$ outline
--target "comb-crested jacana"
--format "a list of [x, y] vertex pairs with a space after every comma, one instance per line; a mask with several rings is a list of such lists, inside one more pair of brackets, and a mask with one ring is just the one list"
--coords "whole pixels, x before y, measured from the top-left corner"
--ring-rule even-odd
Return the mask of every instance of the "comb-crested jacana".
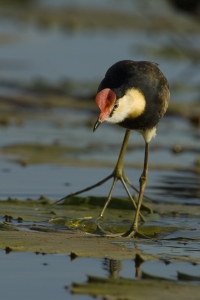
[[[98, 218], [102, 217], [105, 210], [111, 198], [117, 179], [121, 181], [129, 197], [132, 201], [136, 208], [135, 216], [132, 224], [130, 228], [123, 236], [133, 237], [137, 234], [140, 235], [138, 231], [138, 221], [140, 213], [140, 209], [148, 177], [148, 164], [149, 144], [153, 136], [155, 136], [158, 123], [165, 113], [170, 99], [170, 95], [168, 81], [159, 69], [157, 63], [144, 61], [137, 62], [129, 60], [124, 60], [116, 63], [109, 68], [104, 78], [99, 85], [96, 97], [96, 102], [100, 110], [99, 116], [94, 126], [93, 131], [97, 129], [101, 123], [105, 122], [114, 123], [126, 128], [126, 131], [119, 157], [115, 168], [111, 175], [99, 182], [85, 189], [69, 195], [61, 199], [61, 200], [73, 195], [76, 195], [94, 188], [102, 184], [113, 177], [113, 182], [105, 205]], [[143, 136], [145, 143], [145, 150], [143, 171], [139, 179], [140, 185], [137, 207], [127, 187], [126, 183], [135, 189], [123, 171], [123, 160], [131, 130], [135, 130]]]

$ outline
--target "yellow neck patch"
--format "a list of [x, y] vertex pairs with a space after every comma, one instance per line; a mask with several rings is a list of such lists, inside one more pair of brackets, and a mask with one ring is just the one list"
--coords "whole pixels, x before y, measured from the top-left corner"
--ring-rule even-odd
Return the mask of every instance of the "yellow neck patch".
[[127, 118], [133, 118], [133, 119], [138, 117], [143, 113], [145, 109], [146, 103], [144, 96], [139, 90], [135, 89], [131, 89], [126, 92], [126, 94], [122, 98], [118, 99], [119, 103], [119, 105], [115, 110], [112, 116], [109, 116], [104, 120], [111, 123], [119, 123], [123, 121]]
[[135, 89], [131, 89], [126, 92], [126, 95], [119, 100], [119, 105], [118, 110], [125, 111], [126, 111], [127, 117], [130, 118], [136, 118], [138, 117], [144, 112], [146, 104], [145, 98], [144, 96], [139, 90]]

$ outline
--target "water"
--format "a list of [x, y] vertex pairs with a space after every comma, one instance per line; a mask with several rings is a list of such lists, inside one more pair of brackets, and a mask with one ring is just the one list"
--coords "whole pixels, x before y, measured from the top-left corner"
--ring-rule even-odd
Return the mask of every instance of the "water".
[[[66, 299], [83, 300], [88, 299], [88, 296], [80, 295], [70, 295], [70, 288], [73, 282], [86, 282], [87, 279], [86, 274], [92, 275], [96, 275], [107, 278], [112, 277], [116, 278], [120, 277], [136, 279], [136, 272], [134, 260], [124, 260], [122, 261], [103, 259], [80, 258], [70, 261], [70, 257], [66, 255], [45, 255], [41, 253], [37, 254], [33, 253], [11, 253], [7, 255], [2, 251], [0, 251], [0, 262], [2, 270], [4, 270], [0, 275], [0, 281], [1, 295], [2, 299], [11, 300], [25, 299], [30, 300], [37, 298], [42, 299]], [[198, 276], [200, 269], [200, 265], [193, 265], [189, 263], [174, 263], [166, 264], [163, 262], [150, 261], [142, 264], [141, 270], [152, 273], [151, 274], [173, 280], [177, 280], [177, 271], [184, 271], [187, 267], [187, 273]]]
[[[174, 90], [172, 96], [172, 101], [176, 99], [185, 101], [189, 98], [194, 101], [198, 98], [199, 92], [198, 83], [200, 78], [198, 71], [198, 60], [195, 64], [192, 54], [186, 54], [183, 59], [177, 59], [172, 56], [166, 57], [161, 55], [157, 57], [150, 50], [152, 46], [160, 48], [170, 47], [184, 51], [186, 43], [189, 49], [198, 51], [200, 43], [199, 35], [195, 33], [191, 34], [186, 32], [179, 31], [177, 34], [172, 31], [159, 32], [153, 31], [149, 34], [143, 29], [135, 31], [119, 29], [116, 31], [110, 29], [106, 30], [81, 30], [73, 33], [64, 32], [57, 26], [52, 26], [50, 30], [43, 30], [34, 23], [30, 22], [26, 24], [19, 19], [14, 21], [10, 18], [3, 17], [0, 22], [1, 34], [10, 36], [9, 42], [0, 45], [0, 61], [3, 67], [1, 74], [1, 79], [31, 82], [37, 79], [41, 79], [53, 84], [61, 82], [66, 79], [85, 81], [99, 81], [104, 75], [108, 67], [119, 60], [125, 59], [158, 61], [161, 69], [169, 80], [171, 87], [180, 83], [195, 87], [192, 90], [183, 92]], [[134, 4], [128, 1], [124, 3], [118, 2], [116, 6], [113, 1], [104, 1], [103, 3], [95, 2], [95, 6], [106, 6], [109, 12], [112, 6], [120, 7], [120, 11], [126, 11], [126, 7], [132, 6], [131, 12], [135, 13], [135, 11], [143, 17], [143, 14], [147, 14], [145, 19], [147, 20], [148, 13], [159, 14], [161, 9], [164, 16], [172, 15], [172, 9], [165, 3], [159, 5], [155, 2], [150, 5], [146, 5], [146, 12], [139, 1]], [[192, 23], [195, 30], [196, 23], [188, 16], [179, 16], [180, 20]], [[66, 8], [71, 2], [59, 1], [56, 5], [58, 8], [64, 4]], [[84, 3], [84, 9], [92, 3], [88, 1]], [[47, 1], [41, 1], [41, 5], [47, 6]], [[80, 1], [75, 3], [75, 7], [80, 5]], [[51, 1], [50, 6], [56, 2]], [[2, 88], [1, 93], [6, 91]], [[174, 14], [174, 18], [178, 17]]]
[[[81, 259], [77, 261], [71, 262], [69, 256], [59, 255], [48, 255], [29, 253], [11, 253], [7, 255], [1, 250], [0, 259], [1, 268], [8, 271], [4, 272], [1, 272], [0, 279], [1, 277], [1, 295], [2, 299], [12, 300], [13, 299], [27, 299], [29, 300], [37, 298], [42, 299], [62, 299], [71, 298], [69, 291], [64, 287], [72, 285], [72, 281], [85, 281], [87, 272], [91, 273], [95, 270], [103, 275], [104, 272], [101, 269], [100, 260], [94, 259], [88, 264], [89, 259]], [[73, 296], [73, 300], [88, 299], [88, 296]]]
[[[179, 102], [188, 104], [187, 113], [199, 99], [199, 60], [197, 56], [200, 44], [198, 25], [193, 17], [174, 12], [167, 2], [147, 1], [114, 1], [73, 1], [74, 8], [94, 8], [132, 13], [140, 16], [144, 24], [137, 24], [137, 30], [120, 28], [116, 29], [106, 28], [81, 28], [77, 30], [63, 29], [59, 22], [47, 28], [41, 27], [36, 20], [23, 21], [15, 13], [14, 9], [1, 7], [0, 34], [0, 100], [2, 116], [12, 116], [8, 126], [0, 126], [0, 147], [23, 144], [62, 145], [70, 148], [74, 147], [74, 151], [66, 151], [64, 163], [56, 163], [52, 160], [45, 164], [41, 163], [22, 165], [14, 161], [19, 154], [4, 155], [1, 150], [0, 159], [0, 198], [4, 200], [10, 197], [24, 199], [31, 198], [38, 199], [42, 193], [54, 201], [70, 193], [95, 183], [111, 173], [117, 159], [125, 130], [109, 124], [103, 124], [94, 135], [90, 124], [94, 123], [98, 113], [92, 103], [90, 109], [60, 108], [28, 108], [21, 106], [7, 106], [4, 97], [24, 97], [33, 95], [26, 89], [27, 85], [34, 86], [35, 82], [44, 82], [50, 85], [59, 87], [67, 80], [76, 84], [76, 88], [68, 93], [91, 97], [109, 66], [122, 59], [158, 61], [161, 69], [168, 79], [171, 87], [171, 103]], [[28, 253], [11, 253], [7, 255], [0, 250], [0, 264], [3, 271], [0, 275], [0, 287], [2, 299], [10, 300], [15, 299], [88, 299], [88, 296], [72, 296], [65, 286], [71, 286], [72, 282], [86, 282], [86, 274], [96, 275], [105, 277], [118, 276], [135, 279], [136, 272], [134, 259], [113, 261], [118, 268], [114, 274], [109, 273], [110, 259], [79, 258], [70, 262], [69, 252], [65, 255], [47, 255]], [[199, 192], [200, 176], [195, 164], [199, 154], [199, 127], [192, 124], [188, 118], [175, 115], [167, 115], [161, 121], [158, 127], [156, 138], [151, 142], [149, 162], [150, 164], [149, 177], [146, 194], [160, 205], [167, 203], [180, 204], [190, 207], [199, 205], [200, 196]], [[171, 234], [171, 239], [161, 241], [161, 243], [143, 242], [137, 244], [138, 249], [147, 254], [152, 254], [162, 258], [162, 261], [145, 261], [139, 269], [168, 279], [177, 280], [177, 270], [199, 276], [199, 266], [183, 260], [199, 260], [199, 217], [197, 208], [195, 216], [163, 217], [149, 222], [154, 225], [164, 222], [166, 226], [175, 226], [189, 229], [183, 232], [180, 229]], [[142, 137], [138, 133], [132, 132], [125, 158], [125, 172], [138, 189], [138, 180], [142, 171], [144, 144]], [[69, 6], [73, 6], [71, 1], [48, 1], [44, 0], [33, 5], [34, 9]], [[149, 17], [152, 13], [156, 16], [162, 14], [163, 18], [170, 16], [168, 26], [163, 30], [159, 30], [160, 23], [152, 31], [153, 20]], [[110, 182], [83, 195], [106, 196], [110, 187]], [[184, 57], [173, 55], [171, 50], [166, 54], [155, 54], [155, 50], [165, 50], [168, 46], [172, 50], [178, 50]], [[119, 182], [113, 194], [120, 197], [126, 196], [122, 186]], [[167, 264], [163, 261], [171, 255], [182, 260]], [[181, 237], [190, 238], [195, 227], [194, 235], [197, 240], [180, 241]], [[123, 245], [132, 250], [136, 245], [131, 240]], [[192, 30], [182, 30], [179, 22], [190, 25]], [[92, 89], [85, 89], [79, 83], [92, 84]], [[175, 30], [167, 29], [174, 23], [178, 26]], [[7, 17], [6, 11], [12, 11], [11, 17]], [[149, 26], [144, 29], [145, 22], [149, 22]]]
[[[118, 156], [124, 133], [124, 129], [108, 124], [102, 124], [96, 133], [92, 133], [91, 127], [83, 126], [92, 115], [86, 111], [78, 115], [75, 110], [66, 110], [65, 114], [61, 114], [57, 111], [52, 110], [49, 112], [45, 113], [45, 118], [37, 114], [32, 114], [31, 119], [24, 121], [23, 126], [17, 126], [14, 124], [7, 127], [1, 127], [1, 139], [0, 143], [2, 147], [17, 144], [32, 144], [36, 143], [44, 145], [56, 144], [74, 148], [73, 151], [66, 151], [65, 157], [66, 161], [64, 165], [38, 164], [24, 167], [10, 162], [18, 157], [12, 155], [0, 156], [1, 168], [1, 197], [6, 198], [10, 196], [23, 197], [39, 197], [42, 193], [53, 199], [58, 199], [67, 194], [91, 185], [109, 175], [112, 171]], [[199, 203], [199, 174], [192, 171], [198, 152], [199, 140], [190, 136], [195, 131], [190, 124], [184, 121], [170, 117], [164, 117], [160, 124], [156, 138], [151, 141], [149, 162], [150, 166], [149, 177], [147, 188], [147, 192], [150, 197], [163, 201], [177, 201], [181, 203]], [[139, 187], [139, 180], [142, 170], [144, 151], [144, 146], [143, 137], [134, 131], [131, 135], [128, 148], [125, 157], [125, 172], [135, 186]], [[107, 195], [110, 186], [110, 182], [102, 187], [95, 190], [96, 195]], [[120, 182], [114, 195], [123, 196], [124, 192]], [[182, 145], [183, 151], [174, 154], [173, 150], [176, 144]], [[94, 162], [101, 162], [101, 167], [97, 169]], [[63, 123], [61, 127], [56, 125], [59, 120]], [[82, 166], [77, 166], [77, 161], [82, 162]], [[87, 161], [92, 162], [94, 167], [88, 165]], [[86, 193], [91, 195], [94, 191]]]

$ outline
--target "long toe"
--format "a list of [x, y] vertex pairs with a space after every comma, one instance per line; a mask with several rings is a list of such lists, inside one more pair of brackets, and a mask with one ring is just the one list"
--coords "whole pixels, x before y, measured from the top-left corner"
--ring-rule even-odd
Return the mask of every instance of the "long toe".
[[151, 239], [145, 235], [141, 234], [138, 230], [133, 230], [135, 229], [131, 230], [132, 229], [129, 230], [121, 236], [124, 237], [131, 238], [135, 238], [148, 239]]

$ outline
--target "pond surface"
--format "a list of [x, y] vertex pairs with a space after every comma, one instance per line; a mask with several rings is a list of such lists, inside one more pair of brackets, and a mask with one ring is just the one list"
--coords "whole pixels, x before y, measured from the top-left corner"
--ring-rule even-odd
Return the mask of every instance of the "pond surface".
[[[200, 87], [199, 59], [200, 39], [200, 24], [198, 18], [188, 14], [182, 14], [171, 7], [168, 1], [111, 1], [65, 1], [44, 0], [35, 2], [25, 1], [23, 6], [17, 1], [8, 5], [2, 5], [0, 9], [0, 64], [1, 68], [0, 81], [0, 196], [1, 202], [0, 223], [1, 249], [10, 249], [9, 254], [0, 250], [0, 263], [2, 271], [0, 277], [1, 299], [88, 299], [88, 296], [71, 294], [75, 289], [72, 282], [86, 283], [88, 275], [119, 279], [121, 277], [141, 282], [142, 273], [157, 277], [153, 280], [157, 285], [159, 277], [180, 284], [177, 271], [187, 274], [192, 282], [191, 288], [199, 287], [200, 265], [199, 245], [200, 241], [200, 142]], [[153, 214], [145, 213], [146, 223], [140, 227], [155, 238], [148, 240], [101, 239], [85, 234], [88, 222], [94, 225], [100, 210], [100, 205], [52, 206], [53, 202], [69, 194], [96, 183], [111, 173], [118, 157], [125, 129], [103, 123], [96, 132], [91, 131], [98, 114], [94, 99], [97, 87], [109, 66], [121, 59], [157, 61], [170, 83], [171, 99], [169, 110], [158, 126], [157, 137], [151, 141], [149, 163], [149, 176], [144, 203], [154, 210]], [[144, 151], [144, 141], [138, 133], [132, 132], [125, 157], [125, 172], [135, 187], [139, 187], [138, 180], [142, 171]], [[117, 228], [122, 232], [123, 228], [130, 225], [132, 215], [130, 210], [108, 209], [108, 214], [102, 224], [107, 228]], [[80, 196], [91, 196], [106, 196], [110, 188], [110, 181], [101, 186]], [[120, 182], [114, 190], [114, 196], [119, 198], [127, 196]], [[52, 202], [37, 207], [42, 194]], [[28, 236], [34, 232], [39, 241], [32, 245]], [[79, 257], [71, 261], [70, 254], [74, 248]], [[5, 215], [13, 215], [13, 220], [7, 222]], [[70, 248], [70, 242], [76, 237], [78, 241]], [[23, 224], [18, 224], [17, 218], [23, 216]], [[96, 256], [91, 249], [92, 245], [98, 249]], [[137, 255], [141, 256], [139, 266], [135, 260]], [[91, 220], [83, 220], [89, 216], [93, 216]], [[27, 205], [33, 201], [33, 207]], [[77, 291], [83, 294], [93, 293]], [[90, 241], [94, 238], [94, 246]], [[38, 251], [39, 245], [43, 251]], [[81, 225], [77, 225], [77, 219]], [[118, 17], [119, 23], [115, 22]]]
[[[93, 184], [109, 175], [113, 169], [117, 159], [124, 133], [123, 129], [111, 125], [103, 124], [96, 133], [92, 133], [91, 127], [86, 125], [94, 115], [87, 112], [80, 113], [73, 110], [66, 110], [65, 115], [57, 111], [45, 112], [45, 118], [39, 113], [33, 113], [30, 120], [23, 120], [23, 126], [14, 124], [1, 128], [1, 141], [2, 153], [7, 155], [0, 155], [1, 165], [1, 181], [2, 187], [1, 198], [14, 197], [38, 197], [41, 193], [52, 199], [58, 199], [67, 194]], [[147, 195], [160, 201], [176, 201], [190, 204], [199, 203], [199, 174], [195, 168], [196, 161], [199, 154], [199, 139], [195, 135], [198, 131], [185, 121], [166, 116], [161, 122], [155, 139], [151, 142], [149, 164], [150, 164], [149, 181], [147, 187]], [[125, 157], [125, 171], [132, 183], [138, 188], [143, 161], [144, 143], [142, 137], [137, 133], [133, 132], [130, 138], [129, 145]], [[48, 146], [43, 154], [47, 156], [41, 160], [43, 147], [39, 156], [36, 151], [35, 165], [31, 165], [34, 154], [34, 144]], [[58, 161], [59, 152], [48, 159], [48, 154], [52, 152], [51, 145], [57, 145], [57, 150], [64, 146], [64, 153]], [[110, 183], [95, 190], [96, 195], [104, 195], [108, 192]], [[122, 186], [118, 183], [115, 195], [123, 196], [124, 192]], [[181, 151], [177, 153], [173, 150], [180, 145]], [[30, 145], [30, 151], [26, 153], [26, 145]], [[13, 164], [12, 161], [21, 162], [22, 165]], [[87, 191], [87, 195], [92, 193]]]
[[[71, 282], [86, 282], [86, 274], [101, 276], [105, 278], [117, 278], [121, 277], [126, 278], [137, 279], [138, 274], [138, 269], [136, 269], [134, 260], [113, 260], [105, 259], [79, 258], [71, 261], [69, 256], [65, 255], [48, 255], [44, 253], [10, 253], [9, 255], [1, 251], [0, 254], [0, 260], [1, 268], [5, 270], [0, 276], [1, 295], [2, 299], [12, 300], [13, 299], [24, 299], [31, 300], [36, 298], [53, 300], [54, 299], [68, 299], [81, 300], [88, 299], [88, 296], [78, 295], [73, 295], [72, 297], [70, 290]], [[172, 280], [177, 280], [177, 271], [182, 272], [186, 269], [188, 273], [198, 276], [200, 272], [200, 265], [193, 265], [189, 263], [174, 263], [168, 264], [164, 262], [149, 261], [142, 264], [140, 272], [150, 272], [155, 275], [163, 277]]]
[[[109, 66], [119, 60], [125, 59], [158, 61], [161, 69], [169, 80], [172, 92], [172, 100], [187, 101], [194, 101], [198, 99], [199, 93], [199, 84], [200, 76], [198, 71], [199, 61], [198, 57], [200, 44], [199, 30], [200, 24], [190, 16], [179, 14], [173, 11], [166, 1], [159, 5], [154, 0], [150, 5], [146, 0], [142, 5], [140, 1], [117, 2], [113, 1], [95, 1], [95, 6], [88, 0], [82, 6], [80, 1], [66, 1], [42, 1], [34, 6], [27, 6], [25, 11], [19, 7], [16, 11], [10, 7], [2, 7], [0, 11], [2, 18], [0, 22], [0, 37], [2, 36], [0, 51], [0, 60], [2, 68], [0, 79], [8, 82], [29, 83], [40, 80], [54, 85], [61, 84], [66, 80], [77, 80], [81, 82], [92, 82], [99, 83]], [[72, 6], [74, 10], [79, 9], [87, 10], [90, 6], [89, 11], [93, 9], [112, 12], [114, 7], [121, 13], [133, 14], [133, 28], [101, 28], [101, 23], [97, 27], [84, 27], [86, 20], [81, 20], [71, 32], [70, 26], [63, 30], [62, 18], [58, 17], [62, 9], [70, 9]], [[38, 14], [43, 9], [50, 10], [52, 15], [58, 11], [53, 23], [46, 27], [40, 26], [42, 22]], [[161, 14], [168, 20], [164, 22], [156, 18]], [[1, 95], [6, 93], [5, 82], [0, 90]], [[170, 29], [175, 19], [177, 23], [177, 28]], [[170, 49], [166, 53], [161, 50]], [[52, 4], [56, 5], [56, 11]], [[9, 87], [7, 93], [11, 92]]]

